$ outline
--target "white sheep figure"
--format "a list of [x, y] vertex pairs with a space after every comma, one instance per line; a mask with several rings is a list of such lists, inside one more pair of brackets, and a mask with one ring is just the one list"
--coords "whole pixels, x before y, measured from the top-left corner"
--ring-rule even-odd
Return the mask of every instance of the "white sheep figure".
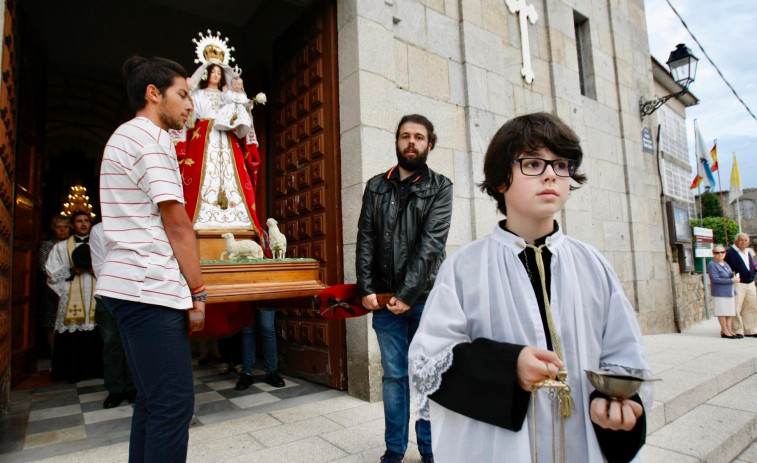
[[274, 259], [284, 259], [285, 257], [287, 245], [287, 240], [285, 235], [281, 233], [278, 227], [278, 223], [274, 218], [269, 218], [266, 223], [268, 227], [268, 234], [270, 246]]
[[260, 259], [264, 258], [262, 247], [254, 241], [250, 240], [244, 240], [236, 241], [234, 235], [228, 231], [222, 235], [226, 243], [226, 251], [222, 252], [220, 259], [223, 260], [226, 255], [229, 260], [244, 259]]

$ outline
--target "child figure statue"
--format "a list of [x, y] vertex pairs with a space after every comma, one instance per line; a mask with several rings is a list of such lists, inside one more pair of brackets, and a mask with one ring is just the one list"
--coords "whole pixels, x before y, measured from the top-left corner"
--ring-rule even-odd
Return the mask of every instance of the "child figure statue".
[[215, 122], [215, 126], [220, 130], [231, 131], [241, 139], [243, 139], [250, 133], [252, 124], [252, 118], [250, 111], [253, 105], [254, 101], [248, 99], [244, 89], [243, 79], [237, 75], [231, 79], [231, 90], [224, 88], [223, 96], [225, 103], [219, 112], [218, 117]]

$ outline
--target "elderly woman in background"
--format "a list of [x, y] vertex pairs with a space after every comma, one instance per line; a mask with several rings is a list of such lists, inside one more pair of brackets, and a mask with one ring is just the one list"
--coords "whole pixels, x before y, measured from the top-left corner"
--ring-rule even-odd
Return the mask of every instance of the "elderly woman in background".
[[731, 330], [731, 319], [735, 314], [735, 299], [736, 291], [733, 284], [741, 280], [739, 274], [734, 272], [725, 260], [726, 250], [722, 245], [718, 244], [713, 247], [713, 255], [714, 259], [708, 263], [707, 269], [711, 285], [711, 292], [714, 308], [714, 313], [718, 318], [721, 328], [721, 338], [736, 339], [744, 337], [735, 333]]

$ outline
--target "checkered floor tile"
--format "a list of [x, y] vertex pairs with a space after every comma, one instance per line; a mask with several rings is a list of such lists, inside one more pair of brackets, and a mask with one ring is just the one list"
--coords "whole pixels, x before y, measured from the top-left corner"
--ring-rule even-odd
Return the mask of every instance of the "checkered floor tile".
[[[37, 458], [128, 441], [133, 407], [126, 402], [115, 408], [103, 409], [103, 402], [108, 394], [103, 385], [103, 379], [95, 379], [68, 385], [59, 385], [36, 389], [13, 391], [11, 395], [11, 412], [0, 421], [0, 461], [32, 461]], [[195, 414], [192, 427], [264, 412], [289, 401], [309, 395], [330, 390], [330, 388], [283, 375], [285, 387], [275, 388], [264, 382], [265, 374], [262, 370], [253, 370], [255, 381], [247, 390], [239, 391], [234, 390], [238, 377], [236, 373], [219, 374], [215, 365], [194, 366], [195, 402]]]

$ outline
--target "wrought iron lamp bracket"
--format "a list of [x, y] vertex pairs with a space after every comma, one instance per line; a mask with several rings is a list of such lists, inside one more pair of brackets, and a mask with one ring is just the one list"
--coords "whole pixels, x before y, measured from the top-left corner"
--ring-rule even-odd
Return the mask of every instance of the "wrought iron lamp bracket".
[[662, 106], [669, 100], [673, 98], [678, 98], [688, 92], [688, 88], [684, 88], [682, 91], [652, 100], [645, 100], [643, 96], [641, 97], [639, 103], [640, 114], [640, 118], [642, 121], [644, 117], [650, 115]]

